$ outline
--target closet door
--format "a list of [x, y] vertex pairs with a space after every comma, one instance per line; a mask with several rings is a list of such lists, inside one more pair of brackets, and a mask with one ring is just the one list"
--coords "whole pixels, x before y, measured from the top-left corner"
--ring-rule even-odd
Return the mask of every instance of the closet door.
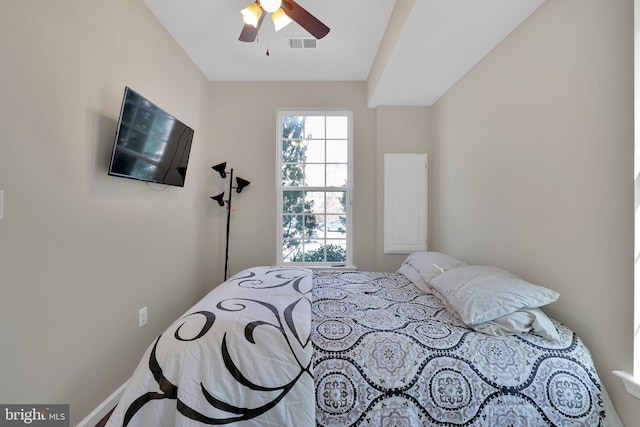
[[384, 163], [384, 253], [408, 253], [427, 250], [427, 183], [428, 169], [427, 154], [385, 154]]

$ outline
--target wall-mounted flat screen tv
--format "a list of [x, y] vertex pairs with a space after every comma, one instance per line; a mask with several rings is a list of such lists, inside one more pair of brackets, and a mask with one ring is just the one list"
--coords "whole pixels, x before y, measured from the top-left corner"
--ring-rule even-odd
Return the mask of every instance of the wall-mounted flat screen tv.
[[123, 98], [109, 170], [109, 175], [181, 187], [184, 186], [192, 141], [194, 133], [193, 129], [160, 108], [130, 88], [126, 86]]

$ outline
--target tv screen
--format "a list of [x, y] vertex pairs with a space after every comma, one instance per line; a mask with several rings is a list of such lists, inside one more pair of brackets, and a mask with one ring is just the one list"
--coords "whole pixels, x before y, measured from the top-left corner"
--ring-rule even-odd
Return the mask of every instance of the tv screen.
[[115, 142], [109, 169], [109, 175], [181, 187], [184, 186], [190, 152], [194, 131], [189, 127], [148, 100], [127, 86], [125, 90], [116, 132]]

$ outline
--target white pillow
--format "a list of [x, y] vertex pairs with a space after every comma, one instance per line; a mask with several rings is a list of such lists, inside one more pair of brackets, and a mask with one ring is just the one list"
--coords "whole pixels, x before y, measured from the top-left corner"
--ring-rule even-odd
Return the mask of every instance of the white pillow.
[[436, 276], [441, 274], [446, 271], [466, 264], [462, 261], [445, 254], [437, 252], [416, 252], [407, 256], [398, 272], [402, 274], [402, 266], [409, 266], [416, 270], [423, 280], [423, 281], [427, 283]]
[[466, 265], [446, 271], [432, 279], [429, 284], [447, 307], [454, 311], [465, 324], [472, 326], [491, 321], [521, 309], [536, 308], [556, 301], [560, 294], [544, 287], [531, 284], [504, 270], [495, 267]]
[[414, 267], [409, 264], [403, 263], [397, 271], [399, 273], [404, 276], [421, 290], [427, 292], [429, 291], [429, 287], [427, 283], [423, 280], [419, 273]]
[[530, 332], [537, 335], [552, 341], [559, 341], [560, 339], [557, 329], [551, 320], [537, 307], [532, 309], [523, 309], [498, 318], [491, 321], [472, 326], [473, 329], [479, 332], [494, 336], [517, 335], [517, 334]]

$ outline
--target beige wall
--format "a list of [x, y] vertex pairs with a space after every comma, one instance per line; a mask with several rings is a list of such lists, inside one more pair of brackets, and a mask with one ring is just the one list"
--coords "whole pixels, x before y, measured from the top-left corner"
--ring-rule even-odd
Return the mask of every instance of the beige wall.
[[473, 262], [501, 266], [531, 281], [556, 289], [562, 296], [547, 312], [576, 330], [590, 346], [600, 373], [626, 425], [636, 425], [640, 417], [640, 404], [624, 391], [622, 383], [609, 372], [615, 369], [632, 370], [633, 306], [633, 1], [605, 2], [598, 0], [549, 0], [475, 68], [431, 109], [434, 126], [431, 149], [431, 247]]
[[[377, 205], [378, 219], [376, 226], [377, 235], [376, 248], [376, 267], [378, 271], [396, 271], [406, 257], [406, 254], [384, 254], [384, 154], [389, 153], [407, 154], [412, 153], [429, 153], [430, 143], [430, 135], [432, 128], [430, 121], [430, 107], [400, 107], [380, 106], [376, 110], [377, 159], [376, 159], [377, 179], [376, 183], [378, 195]], [[428, 235], [427, 240], [431, 240]]]
[[[203, 133], [201, 113], [205, 108], [203, 93], [206, 80], [140, 1], [120, 0], [101, 2], [77, 0], [5, 0], [0, 3], [0, 189], [5, 191], [5, 218], [0, 223], [0, 357], [0, 403], [70, 403], [71, 425], [75, 425], [129, 377], [142, 352], [163, 329], [206, 291], [202, 225], [207, 201], [204, 196], [205, 168], [199, 161], [209, 140]], [[192, 164], [187, 174], [186, 187], [154, 192], [141, 182], [106, 176], [124, 85], [132, 87], [196, 129]], [[149, 323], [143, 328], [137, 328], [137, 309], [147, 304]]]
[[[356, 189], [353, 200], [354, 227], [354, 262], [360, 269], [375, 270], [376, 266], [376, 158], [375, 110], [366, 108], [366, 82], [337, 82], [317, 83], [295, 82], [255, 82], [251, 83], [213, 82], [208, 92], [212, 107], [207, 118], [212, 136], [207, 155], [212, 165], [226, 160], [235, 173], [251, 181], [250, 187], [235, 199], [236, 211], [232, 216], [229, 258], [231, 274], [253, 265], [273, 265], [276, 261], [276, 112], [278, 108], [347, 108], [353, 110], [354, 132], [354, 185]], [[225, 210], [213, 202], [208, 210], [207, 235], [222, 237], [211, 242], [210, 252], [212, 256], [208, 271], [214, 282], [222, 280], [224, 261], [224, 230], [226, 226]], [[213, 170], [208, 181], [211, 195], [218, 194], [225, 183]]]

